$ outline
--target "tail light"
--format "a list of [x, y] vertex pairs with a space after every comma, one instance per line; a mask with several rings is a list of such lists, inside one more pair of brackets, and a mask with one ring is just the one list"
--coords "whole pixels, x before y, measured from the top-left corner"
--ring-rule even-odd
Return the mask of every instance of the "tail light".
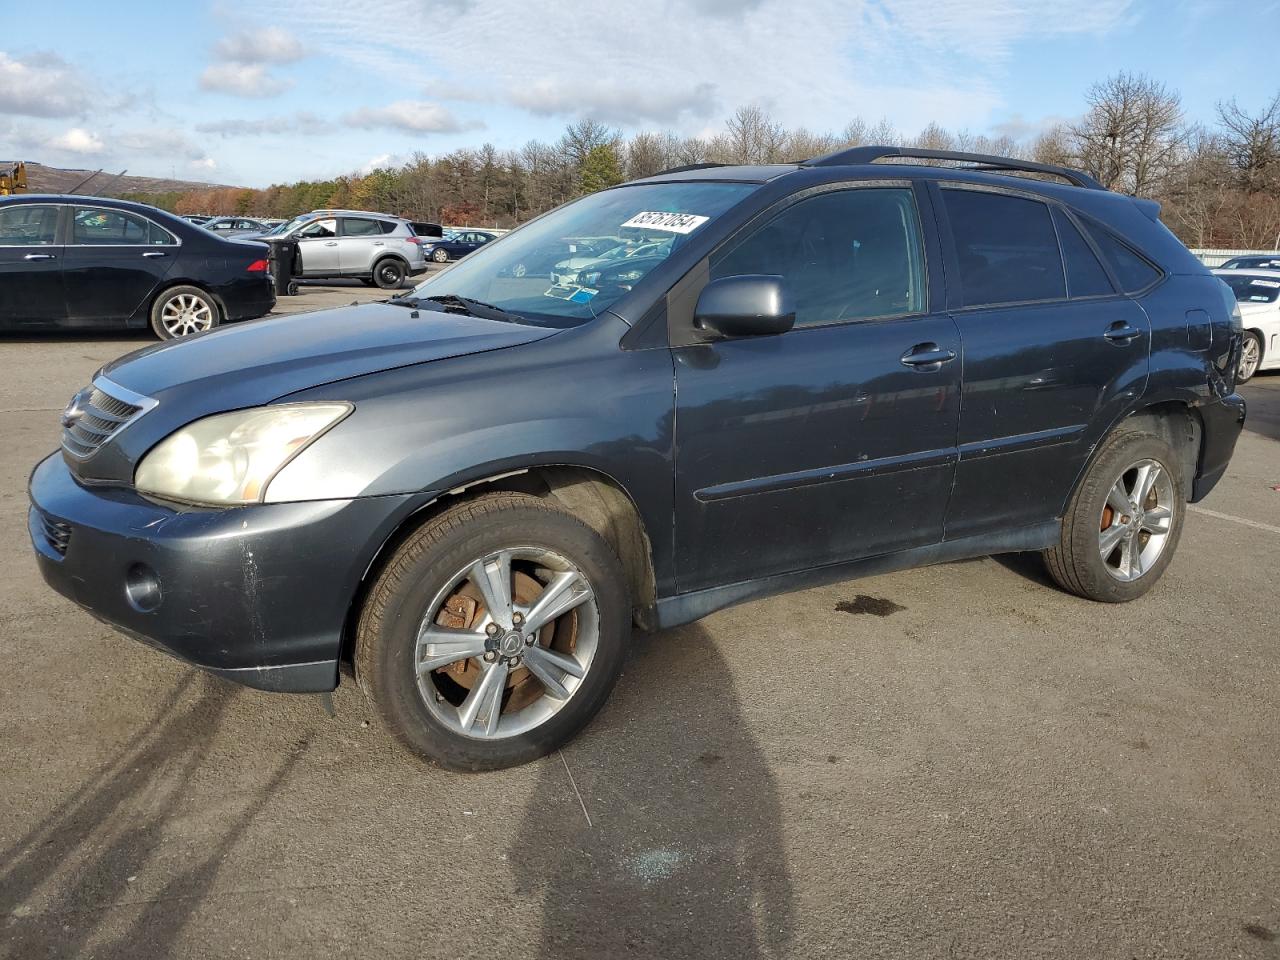
[[409, 243], [417, 245], [422, 243], [420, 238], [416, 236], [410, 236], [412, 237], [403, 238]]
[[259, 259], [250, 263], [246, 268], [247, 272], [254, 273], [260, 273], [268, 271], [269, 267], [269, 261], [266, 259]]

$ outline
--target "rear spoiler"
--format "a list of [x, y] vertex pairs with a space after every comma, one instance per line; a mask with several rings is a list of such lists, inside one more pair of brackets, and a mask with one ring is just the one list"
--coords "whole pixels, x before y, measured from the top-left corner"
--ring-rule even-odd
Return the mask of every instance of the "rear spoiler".
[[1149, 199], [1134, 197], [1133, 201], [1140, 211], [1151, 220], [1155, 223], [1160, 221], [1161, 204], [1157, 201]]

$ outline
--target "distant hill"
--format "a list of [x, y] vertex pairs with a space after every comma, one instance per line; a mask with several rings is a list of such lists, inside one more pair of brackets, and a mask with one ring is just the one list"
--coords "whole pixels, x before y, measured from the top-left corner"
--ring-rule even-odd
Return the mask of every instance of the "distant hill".
[[[146, 177], [127, 175], [116, 179], [117, 171], [105, 170], [80, 188], [79, 193], [113, 197], [125, 194], [179, 192], [217, 188], [225, 188], [229, 185], [166, 178]], [[66, 169], [51, 167], [27, 161], [28, 189], [33, 193], [66, 193], [94, 172], [90, 169]]]

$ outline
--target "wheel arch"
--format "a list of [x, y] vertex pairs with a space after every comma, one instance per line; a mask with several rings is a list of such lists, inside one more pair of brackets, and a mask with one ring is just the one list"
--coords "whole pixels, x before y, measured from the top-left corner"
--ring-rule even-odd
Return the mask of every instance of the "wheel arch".
[[208, 284], [196, 280], [181, 278], [165, 278], [146, 301], [143, 315], [149, 321], [156, 304], [165, 293], [177, 287], [188, 286], [199, 289], [213, 300], [219, 312], [219, 324], [226, 322], [228, 314], [225, 302], [222, 297], [209, 288]]
[[370, 266], [370, 277], [375, 273], [379, 264], [388, 259], [393, 259], [398, 261], [404, 266], [407, 276], [411, 268], [407, 258], [400, 254], [395, 252], [384, 252], [375, 257]]
[[358, 620], [369, 590], [390, 557], [412, 533], [450, 507], [483, 494], [497, 492], [519, 492], [553, 500], [601, 535], [616, 551], [626, 574], [633, 607], [633, 620], [642, 630], [656, 630], [656, 585], [652, 546], [641, 513], [632, 495], [616, 479], [597, 468], [567, 464], [531, 466], [476, 478], [437, 496], [410, 514], [384, 539], [362, 577], [351, 600], [343, 632], [341, 662], [350, 668]]

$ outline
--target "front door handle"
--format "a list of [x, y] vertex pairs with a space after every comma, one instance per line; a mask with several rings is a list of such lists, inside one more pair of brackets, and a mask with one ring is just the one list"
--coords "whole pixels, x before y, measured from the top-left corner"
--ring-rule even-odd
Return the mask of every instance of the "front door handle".
[[55, 259], [55, 255], [43, 253], [32, 253], [24, 256], [24, 260], [29, 261], [34, 261], [51, 260]]
[[337, 246], [337, 242], [335, 241], [326, 241], [325, 246], [333, 247], [331, 246]]
[[1113, 343], [1124, 346], [1142, 335], [1142, 331], [1138, 328], [1134, 327], [1126, 321], [1115, 321], [1102, 336]]
[[146, 251], [141, 255], [145, 258], [158, 258], [167, 256], [167, 253], [160, 251]]
[[953, 361], [957, 355], [954, 351], [941, 348], [934, 342], [926, 342], [915, 345], [903, 354], [901, 358], [901, 363], [909, 367], [926, 372], [939, 370], [943, 364]]

